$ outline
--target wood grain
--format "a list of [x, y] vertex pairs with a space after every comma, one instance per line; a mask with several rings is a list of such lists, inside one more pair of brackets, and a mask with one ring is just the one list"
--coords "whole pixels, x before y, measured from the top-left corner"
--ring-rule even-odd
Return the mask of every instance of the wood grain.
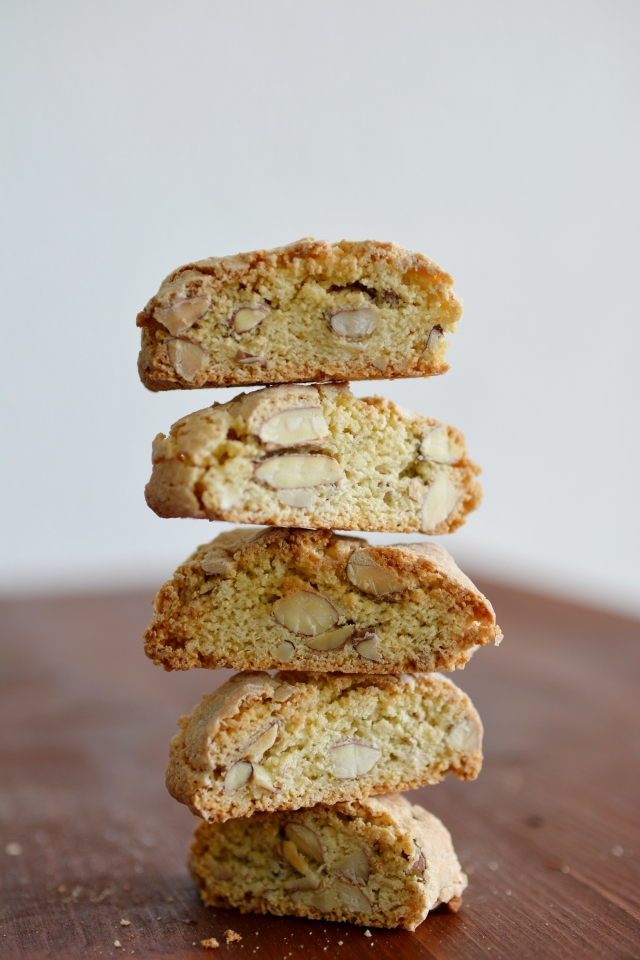
[[[163, 783], [168, 742], [178, 717], [229, 674], [225, 671], [166, 674], [144, 658], [140, 636], [149, 616], [149, 596], [127, 595], [8, 602], [3, 605], [0, 724], [0, 852], [2, 899], [0, 906], [0, 954], [28, 957], [161, 956], [180, 958], [205, 954], [198, 941], [216, 935], [222, 946], [213, 956], [236, 958], [436, 958], [462, 960], [481, 958], [640, 958], [640, 712], [638, 704], [640, 625], [633, 621], [484, 583], [506, 636], [500, 649], [482, 649], [455, 679], [472, 696], [486, 726], [486, 762], [478, 782], [448, 781], [410, 795], [442, 818], [451, 831], [471, 884], [458, 915], [436, 912], [414, 933], [374, 930], [371, 939], [350, 925], [244, 915], [202, 907], [184, 864], [194, 819], [167, 795]], [[227, 946], [221, 933], [231, 926], [244, 940]], [[20, 844], [20, 855], [6, 853], [8, 844]]]

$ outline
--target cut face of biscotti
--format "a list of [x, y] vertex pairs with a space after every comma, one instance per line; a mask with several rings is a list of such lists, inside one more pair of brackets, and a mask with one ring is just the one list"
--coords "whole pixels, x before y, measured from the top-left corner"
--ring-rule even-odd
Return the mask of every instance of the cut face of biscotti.
[[188, 415], [174, 424], [168, 437], [160, 433], [153, 443], [153, 472], [145, 491], [148, 504], [159, 516], [206, 518], [212, 520], [349, 530], [370, 530], [440, 534], [455, 531], [480, 501], [479, 468], [469, 458], [461, 432], [432, 418], [410, 412], [383, 398], [355, 398], [346, 384], [312, 386], [281, 386], [262, 389]]
[[446, 904], [456, 913], [468, 882], [455, 854], [450, 835], [439, 819], [395, 793], [331, 806], [319, 805], [305, 811], [265, 813], [215, 824], [201, 823], [195, 831], [189, 865], [205, 903], [215, 906], [239, 908], [241, 912], [267, 913], [355, 923], [363, 926], [415, 929], [438, 904]]
[[462, 779], [474, 779], [482, 764], [480, 719], [468, 697], [446, 678], [438, 674], [383, 676], [281, 672], [272, 677], [266, 673], [237, 674], [179, 721], [180, 731], [171, 741], [167, 783], [170, 794], [208, 822], [249, 816], [258, 811], [293, 810], [325, 803], [362, 799], [377, 794], [411, 789], [441, 780], [449, 770]]
[[427, 376], [447, 371], [445, 335], [454, 331], [462, 313], [461, 304], [452, 291], [452, 278], [424, 256], [392, 243], [342, 241], [336, 244], [307, 238], [285, 247], [205, 260], [183, 266], [170, 275], [136, 320], [143, 332], [139, 368], [142, 381], [150, 390]]
[[458, 568], [444, 548], [435, 543], [369, 546], [364, 539], [336, 535], [327, 530], [246, 527], [225, 532], [209, 544], [201, 546], [161, 589], [154, 601], [155, 616], [145, 635], [147, 656], [169, 669], [230, 667], [237, 670], [289, 669], [378, 674], [453, 669], [464, 666], [476, 646], [502, 639], [491, 605]]

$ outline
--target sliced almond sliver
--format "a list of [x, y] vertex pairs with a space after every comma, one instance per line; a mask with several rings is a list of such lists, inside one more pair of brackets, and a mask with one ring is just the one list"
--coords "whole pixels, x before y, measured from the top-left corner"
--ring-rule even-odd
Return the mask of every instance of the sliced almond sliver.
[[318, 635], [306, 644], [307, 648], [317, 651], [325, 651], [341, 649], [354, 632], [355, 627], [352, 625], [347, 625], [324, 632]]
[[330, 747], [333, 769], [333, 776], [337, 779], [353, 779], [367, 774], [375, 766], [383, 752], [377, 747], [358, 741], [347, 741]]
[[303, 824], [293, 822], [285, 825], [285, 834], [288, 839], [295, 843], [298, 849], [304, 854], [319, 863], [325, 863], [325, 857], [324, 849], [318, 835], [310, 828]]
[[365, 634], [365, 638], [358, 642], [354, 642], [354, 647], [359, 655], [365, 659], [376, 662], [380, 662], [384, 659], [381, 651], [380, 640], [375, 632]]
[[299, 454], [277, 456], [260, 463], [255, 470], [256, 479], [278, 489], [287, 489], [303, 487], [313, 487], [324, 484], [336, 483], [344, 478], [344, 473], [339, 463], [333, 458], [323, 455]]
[[285, 662], [291, 661], [295, 653], [295, 645], [290, 641], [284, 640], [275, 648], [275, 655], [278, 660]]
[[478, 730], [476, 724], [470, 720], [464, 720], [457, 724], [449, 733], [446, 738], [447, 743], [449, 747], [456, 751], [472, 752], [476, 750], [478, 746], [479, 740]]
[[354, 586], [366, 593], [379, 596], [404, 590], [404, 585], [394, 570], [378, 564], [366, 549], [357, 549], [352, 554], [346, 568], [347, 577]]
[[224, 780], [224, 791], [227, 793], [233, 793], [246, 784], [251, 778], [253, 770], [252, 764], [246, 761], [239, 761], [232, 766], [227, 773]]
[[154, 318], [161, 324], [174, 336], [188, 329], [206, 313], [210, 305], [209, 299], [205, 297], [191, 297], [178, 300], [167, 307], [154, 309]]
[[329, 430], [322, 412], [322, 407], [318, 406], [300, 407], [282, 411], [273, 415], [262, 423], [259, 429], [259, 440], [270, 448], [281, 447], [288, 447], [312, 443], [316, 443], [329, 436]]
[[332, 331], [339, 336], [346, 338], [362, 338], [370, 336], [376, 328], [378, 319], [377, 309], [372, 305], [354, 309], [341, 310], [331, 314], [330, 323]]
[[244, 752], [244, 757], [257, 763], [261, 761], [264, 755], [276, 741], [278, 734], [278, 724], [277, 722], [270, 725]]
[[257, 326], [268, 316], [270, 311], [267, 306], [255, 304], [257, 305], [244, 305], [238, 308], [232, 316], [232, 321], [234, 329], [237, 333], [243, 333], [253, 329]]
[[345, 880], [340, 879], [336, 883], [335, 889], [345, 907], [355, 913], [369, 913], [372, 908], [372, 903], [358, 884], [351, 883]]
[[344, 858], [338, 863], [336, 868], [347, 880], [361, 884], [366, 885], [370, 874], [370, 863], [366, 851], [361, 847], [356, 850]]
[[192, 382], [201, 371], [206, 367], [208, 358], [206, 352], [198, 345], [187, 340], [179, 339], [169, 340], [167, 347], [170, 361], [178, 375], [188, 382]]
[[316, 636], [328, 630], [338, 622], [339, 615], [334, 606], [325, 598], [313, 592], [304, 590], [299, 590], [275, 602], [272, 611], [274, 619], [294, 633], [305, 636]]
[[460, 498], [460, 493], [445, 474], [438, 477], [429, 487], [421, 508], [421, 533], [432, 533], [452, 513]]
[[445, 425], [440, 425], [431, 430], [424, 438], [421, 443], [420, 450], [420, 454], [427, 459], [439, 463], [443, 463], [447, 464], [454, 463], [459, 459], [459, 454], [449, 435]]

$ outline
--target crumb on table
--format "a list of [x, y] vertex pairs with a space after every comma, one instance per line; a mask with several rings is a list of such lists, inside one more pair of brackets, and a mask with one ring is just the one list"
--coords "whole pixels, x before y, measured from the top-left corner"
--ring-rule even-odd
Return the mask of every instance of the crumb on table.
[[219, 947], [219, 942], [213, 937], [206, 939], [202, 939], [200, 942], [201, 946], [206, 947], [204, 948], [214, 949]]
[[231, 929], [229, 929], [224, 932], [224, 936], [227, 944], [238, 941], [242, 941], [242, 936], [238, 933]]

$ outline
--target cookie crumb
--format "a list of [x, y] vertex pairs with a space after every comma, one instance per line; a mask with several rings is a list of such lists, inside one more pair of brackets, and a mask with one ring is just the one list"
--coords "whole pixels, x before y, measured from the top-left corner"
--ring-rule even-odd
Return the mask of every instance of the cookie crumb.
[[57, 888], [57, 892], [60, 893], [64, 893], [68, 890], [64, 884], [60, 884]]
[[114, 942], [114, 947], [119, 948], [121, 947], [121, 945], [120, 941], [116, 939]]
[[446, 905], [449, 912], [454, 913], [458, 912], [462, 904], [462, 898], [458, 896], [455, 896], [450, 899]]
[[367, 937], [372, 937], [372, 935], [369, 929], [367, 929], [366, 931], [365, 929], [364, 935]]
[[206, 939], [202, 939], [200, 942], [201, 946], [210, 949], [214, 949], [220, 946], [218, 941], [213, 937]]
[[171, 896], [165, 898], [165, 902], [169, 903], [173, 903], [175, 900], [175, 898]]
[[227, 944], [234, 942], [238, 942], [242, 940], [242, 936], [232, 929], [229, 929], [224, 932], [224, 936]]
[[121, 919], [120, 921], [120, 925], [124, 927], [126, 927], [130, 925], [130, 921], [125, 919]]
[[19, 856], [22, 852], [22, 848], [20, 844], [16, 842], [10, 842], [6, 845], [5, 850], [6, 854], [10, 856]]
[[614, 845], [611, 849], [611, 854], [616, 857], [622, 857], [624, 854], [624, 850], [622, 846], [618, 845]]

